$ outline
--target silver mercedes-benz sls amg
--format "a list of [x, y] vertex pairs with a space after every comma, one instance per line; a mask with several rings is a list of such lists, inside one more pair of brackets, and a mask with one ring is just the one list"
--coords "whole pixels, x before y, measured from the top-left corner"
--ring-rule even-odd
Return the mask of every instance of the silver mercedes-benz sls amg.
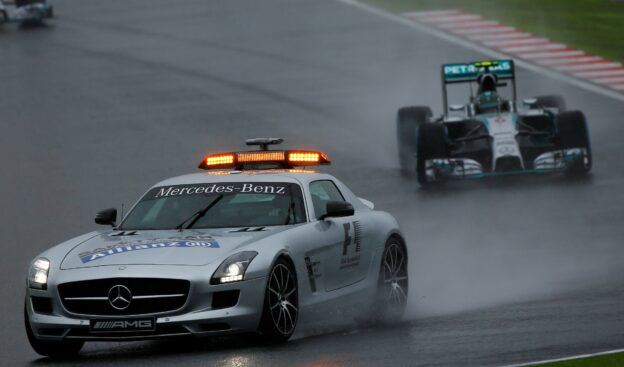
[[167, 179], [150, 188], [118, 224], [116, 208], [98, 212], [94, 222], [113, 227], [88, 233], [55, 246], [36, 257], [31, 263], [27, 279], [24, 313], [26, 332], [34, 351], [45, 356], [62, 357], [78, 353], [86, 341], [123, 341], [181, 336], [203, 336], [255, 332], [272, 341], [286, 341], [293, 333], [298, 323], [307, 319], [313, 322], [329, 315], [380, 322], [397, 321], [402, 317], [408, 294], [407, 249], [397, 222], [390, 214], [374, 210], [371, 202], [357, 197], [341, 182], [331, 175], [310, 170], [310, 166], [330, 163], [326, 154], [316, 151], [269, 149], [271, 145], [281, 143], [282, 139], [249, 139], [246, 144], [260, 146], [260, 150], [207, 155], [198, 166], [207, 171]]

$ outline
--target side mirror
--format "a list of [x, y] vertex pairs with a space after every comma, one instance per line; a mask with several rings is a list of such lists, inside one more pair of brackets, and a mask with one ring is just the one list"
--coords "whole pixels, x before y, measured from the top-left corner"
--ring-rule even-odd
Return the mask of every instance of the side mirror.
[[329, 201], [326, 205], [326, 213], [320, 219], [322, 220], [329, 217], [343, 217], [350, 216], [354, 215], [354, 209], [351, 203], [340, 201]]
[[103, 225], [108, 225], [115, 226], [115, 224], [117, 216], [117, 210], [114, 208], [110, 208], [101, 211], [96, 214], [95, 219], [95, 223]]
[[526, 98], [528, 99], [523, 99], [523, 105], [527, 107], [530, 107], [537, 103], [537, 99], [535, 98]]

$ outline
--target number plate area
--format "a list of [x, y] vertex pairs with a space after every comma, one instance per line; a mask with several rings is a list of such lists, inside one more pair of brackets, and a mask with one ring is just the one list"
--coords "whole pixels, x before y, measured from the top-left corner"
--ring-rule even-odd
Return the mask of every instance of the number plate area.
[[151, 317], [152, 318], [135, 318], [113, 319], [94, 319], [90, 320], [90, 331], [94, 333], [101, 332], [126, 332], [149, 331], [155, 331], [155, 318]]

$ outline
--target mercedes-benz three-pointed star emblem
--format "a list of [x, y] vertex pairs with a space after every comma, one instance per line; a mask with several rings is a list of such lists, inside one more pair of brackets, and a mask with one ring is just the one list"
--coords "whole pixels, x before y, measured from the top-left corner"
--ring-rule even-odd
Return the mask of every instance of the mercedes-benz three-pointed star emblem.
[[112, 307], [118, 310], [123, 310], [127, 308], [130, 304], [132, 300], [132, 294], [128, 288], [122, 285], [115, 285], [109, 290], [108, 295], [108, 301]]

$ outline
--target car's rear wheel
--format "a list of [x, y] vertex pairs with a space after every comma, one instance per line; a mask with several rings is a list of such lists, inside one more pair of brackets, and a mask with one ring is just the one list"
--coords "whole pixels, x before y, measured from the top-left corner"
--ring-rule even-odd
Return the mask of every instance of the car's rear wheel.
[[283, 258], [278, 258], [270, 271], [265, 292], [265, 298], [262, 318], [259, 331], [268, 342], [283, 342], [289, 339], [293, 333], [297, 324], [299, 307], [298, 300], [298, 291], [296, 274], [292, 265]]
[[547, 95], [545, 96], [541, 96], [535, 97], [537, 102], [533, 105], [538, 108], [557, 108], [559, 113], [566, 111], [566, 105], [565, 101], [563, 97], [559, 95]]
[[399, 321], [403, 315], [407, 304], [409, 283], [408, 276], [408, 261], [406, 248], [401, 240], [397, 237], [391, 237], [386, 243], [382, 257], [376, 297], [375, 303], [373, 307], [373, 321], [379, 323], [391, 323]]
[[430, 119], [432, 115], [432, 111], [429, 107], [421, 106], [412, 106], [400, 108], [397, 114], [397, 138], [401, 171], [404, 174], [408, 175], [413, 174], [416, 163], [416, 153], [418, 130], [419, 127]]
[[576, 174], [584, 174], [590, 171], [592, 164], [592, 155], [588, 129], [585, 116], [581, 111], [568, 111], [557, 115], [555, 121], [558, 139], [558, 146], [561, 150], [580, 148], [586, 150], [586, 158], [583, 160], [579, 160], [569, 168], [569, 173]]
[[24, 320], [28, 341], [35, 352], [41, 355], [54, 358], [68, 358], [77, 355], [83, 346], [85, 341], [66, 340], [60, 341], [40, 340], [36, 338], [31, 327], [25, 305], [24, 310]]
[[417, 143], [416, 166], [418, 182], [423, 186], [431, 185], [431, 182], [427, 175], [427, 161], [431, 159], [444, 158], [448, 156], [448, 151], [446, 139], [446, 133], [444, 125], [440, 123], [427, 123], [420, 126]]

